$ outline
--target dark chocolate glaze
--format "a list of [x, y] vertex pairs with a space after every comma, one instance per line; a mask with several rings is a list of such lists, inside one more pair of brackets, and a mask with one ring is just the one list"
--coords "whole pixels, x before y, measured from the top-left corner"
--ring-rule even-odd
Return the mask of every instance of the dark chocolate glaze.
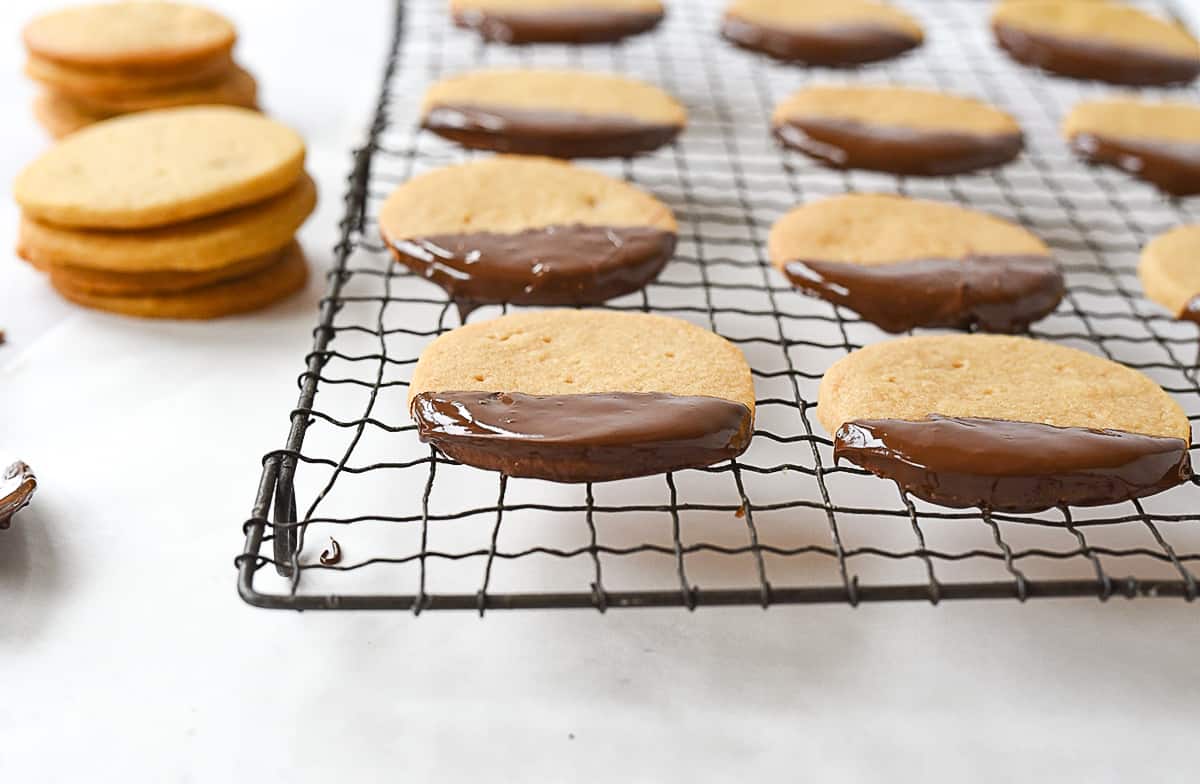
[[851, 66], [895, 57], [920, 45], [921, 39], [904, 30], [882, 24], [866, 23], [838, 23], [815, 26], [807, 29], [774, 27], [727, 15], [722, 23], [722, 34], [726, 39], [743, 48], [761, 52], [781, 60], [819, 66]]
[[17, 462], [8, 466], [0, 477], [0, 529], [5, 529], [9, 527], [13, 515], [28, 505], [37, 487], [37, 480], [29, 466], [22, 462]]
[[903, 175], [934, 176], [951, 175], [1004, 164], [1015, 158], [1023, 148], [1023, 136], [1019, 133], [985, 133], [947, 132], [870, 124], [850, 119], [822, 117], [795, 117], [778, 124], [774, 128], [775, 135], [784, 145], [798, 149], [825, 164], [838, 169], [867, 169]]
[[1192, 297], [1185, 306], [1184, 311], [1179, 315], [1180, 319], [1185, 320], [1192, 321], [1200, 324], [1200, 295]]
[[1114, 166], [1154, 185], [1169, 195], [1186, 196], [1200, 193], [1200, 143], [1160, 140], [1148, 140], [1112, 137], [1089, 133], [1077, 133], [1069, 140], [1073, 149], [1087, 161]]
[[342, 559], [342, 550], [339, 542], [335, 539], [331, 537], [327, 548], [322, 551], [319, 557], [319, 561], [322, 565], [329, 566], [333, 566], [339, 564]]
[[423, 127], [468, 148], [563, 158], [598, 157], [627, 157], [654, 150], [672, 141], [682, 130], [682, 126], [645, 122], [632, 116], [610, 115], [593, 115], [569, 111], [520, 109], [498, 106], [451, 104], [433, 107], [423, 120]]
[[387, 240], [399, 262], [444, 288], [459, 308], [464, 320], [475, 307], [486, 304], [586, 305], [599, 303], [640, 289], [656, 277], [675, 251], [676, 234], [653, 227], [612, 227], [575, 224], [544, 227], [508, 234], [481, 232]]
[[453, 13], [456, 26], [475, 30], [486, 40], [512, 44], [541, 43], [572, 43], [579, 44], [612, 42], [653, 29], [663, 18], [662, 12], [646, 12], [594, 8], [530, 11], [465, 10]]
[[835, 461], [845, 459], [875, 474], [895, 481], [903, 491], [933, 503], [951, 507], [978, 507], [1005, 512], [1028, 513], [1060, 506], [1091, 506], [1115, 503], [1160, 492], [1188, 480], [1192, 476], [1187, 443], [1181, 439], [1111, 431], [982, 418], [954, 418], [932, 415], [921, 421], [883, 419], [850, 421], [842, 425], [835, 436]]
[[1024, 30], [999, 22], [992, 27], [998, 44], [1020, 63], [1037, 67], [1056, 74], [1082, 79], [1090, 79], [1125, 85], [1162, 85], [1191, 82], [1200, 72], [1200, 59], [1094, 40], [1074, 39], [1056, 35]]
[[785, 274], [794, 285], [806, 292], [849, 308], [886, 331], [899, 333], [919, 326], [969, 328], [974, 327], [987, 332], [1017, 333], [1053, 311], [1064, 295], [1064, 278], [1052, 257], [1035, 255], [991, 255], [958, 259], [930, 259], [875, 265], [820, 261], [792, 261], [785, 266]]
[[748, 446], [752, 433], [753, 415], [744, 404], [719, 398], [651, 393], [617, 393], [543, 396], [518, 393], [463, 392], [426, 392], [415, 396], [410, 407], [422, 441], [434, 443], [443, 453], [462, 463], [518, 477], [530, 477], [562, 482], [608, 481], [709, 465], [738, 456]]

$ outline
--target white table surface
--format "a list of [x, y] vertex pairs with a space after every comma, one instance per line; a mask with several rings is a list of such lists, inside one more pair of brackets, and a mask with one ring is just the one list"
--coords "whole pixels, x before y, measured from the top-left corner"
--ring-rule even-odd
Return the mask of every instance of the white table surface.
[[[20, 457], [35, 467], [42, 485], [35, 502], [0, 539], [0, 782], [548, 781], [1090, 781], [1195, 781], [1200, 640], [1197, 609], [1179, 600], [991, 602], [718, 610], [489, 614], [300, 614], [252, 609], [236, 596], [233, 564], [265, 451], [281, 445], [322, 282], [314, 279], [306, 295], [260, 315], [202, 324], [142, 322], [88, 312], [61, 302], [38, 275], [4, 249], [0, 253], [0, 322], [10, 342], [0, 349], [0, 460]], [[366, 120], [390, 23], [385, 0], [277, 3], [216, 1], [241, 27], [240, 56], [260, 78], [268, 109], [306, 135], [324, 201], [301, 235], [318, 268], [328, 265], [349, 153]], [[27, 17], [50, 3], [0, 3], [0, 100], [7, 109], [0, 177], [6, 184], [46, 143], [31, 119], [16, 32]], [[0, 250], [14, 246], [16, 209], [1, 199]]]

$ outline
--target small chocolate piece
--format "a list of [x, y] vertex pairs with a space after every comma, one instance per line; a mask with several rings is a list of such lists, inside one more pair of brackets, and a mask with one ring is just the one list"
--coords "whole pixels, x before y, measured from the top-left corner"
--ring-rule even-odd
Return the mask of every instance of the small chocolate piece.
[[1200, 193], [1200, 143], [1175, 141], [1109, 137], [1090, 133], [1077, 133], [1070, 138], [1071, 147], [1086, 161], [1114, 166], [1154, 185], [1169, 195], [1182, 197]]
[[328, 547], [321, 552], [319, 557], [319, 561], [322, 565], [329, 566], [333, 566], [339, 564], [342, 559], [342, 552], [340, 544], [336, 539], [330, 537]]
[[1014, 333], [1021, 331], [1054, 310], [1065, 292], [1063, 276], [1052, 257], [1031, 255], [1011, 256], [991, 255], [961, 259], [930, 259], [875, 265], [820, 261], [795, 261], [787, 264], [784, 271], [791, 282], [805, 292], [849, 308], [886, 331], [896, 333], [919, 327], [975, 327], [988, 332]]
[[710, 465], [737, 456], [749, 445], [753, 416], [744, 404], [720, 398], [649, 393], [615, 393], [541, 396], [518, 393], [462, 392], [424, 392], [413, 397], [412, 412], [421, 440], [435, 444], [445, 454], [462, 463], [518, 477], [535, 477], [561, 482], [607, 481]]
[[454, 12], [453, 18], [456, 26], [475, 30], [486, 40], [512, 44], [543, 43], [571, 43], [578, 44], [614, 42], [652, 29], [663, 19], [663, 13], [593, 8], [535, 11], [461, 10]]
[[481, 232], [388, 240], [396, 258], [406, 266], [444, 288], [458, 306], [463, 318], [479, 305], [504, 303], [574, 305], [595, 304], [638, 290], [654, 279], [673, 254], [676, 242], [676, 234], [652, 227], [611, 227], [576, 224], [567, 226], [549, 226], [508, 234]]
[[851, 119], [814, 117], [791, 117], [775, 126], [775, 135], [785, 145], [799, 150], [829, 166], [840, 169], [854, 168], [880, 171], [903, 175], [934, 176], [951, 175], [1004, 164], [1015, 158], [1023, 149], [1023, 136], [1019, 133], [977, 133], [936, 131], [896, 126], [878, 126]]
[[1037, 67], [1056, 74], [1082, 79], [1093, 79], [1116, 84], [1140, 86], [1177, 84], [1191, 82], [1200, 72], [1200, 60], [1183, 56], [1096, 40], [1084, 40], [1025, 30], [999, 21], [992, 26], [998, 45], [1020, 63]]
[[903, 30], [881, 24], [848, 22], [822, 25], [806, 29], [790, 29], [765, 25], [733, 16], [724, 17], [721, 33], [726, 39], [743, 48], [761, 52], [786, 62], [801, 62], [809, 65], [834, 67], [855, 65], [893, 58], [920, 45], [922, 39]]
[[1200, 295], [1192, 297], [1188, 302], [1185, 308], [1178, 318], [1195, 322], [1200, 324]]
[[866, 419], [843, 423], [835, 436], [834, 461], [845, 459], [877, 475], [894, 480], [902, 490], [932, 503], [958, 508], [975, 506], [1003, 512], [1030, 513], [1058, 506], [1091, 506], [1115, 503], [1160, 492], [1188, 480], [1192, 475], [1187, 443], [1180, 439], [1123, 432], [981, 418], [956, 418], [932, 415], [924, 420]]
[[14, 515], [28, 505], [37, 487], [37, 480], [31, 469], [27, 464], [18, 461], [8, 466], [0, 478], [0, 529], [8, 528]]
[[627, 157], [654, 150], [672, 141], [682, 130], [682, 126], [648, 123], [631, 116], [597, 115], [568, 111], [455, 104], [434, 106], [427, 114], [422, 126], [467, 148], [562, 158], [601, 157]]

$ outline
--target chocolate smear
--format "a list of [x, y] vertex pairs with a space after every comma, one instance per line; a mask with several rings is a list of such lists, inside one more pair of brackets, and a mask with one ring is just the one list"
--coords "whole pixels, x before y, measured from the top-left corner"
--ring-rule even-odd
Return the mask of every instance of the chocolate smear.
[[1187, 443], [1181, 439], [1144, 435], [1115, 430], [1102, 430], [983, 418], [957, 418], [932, 415], [923, 420], [865, 419], [844, 423], [835, 435], [834, 461], [845, 459], [877, 475], [894, 480], [902, 490], [927, 501], [949, 507], [978, 507], [1003, 512], [1030, 513], [1061, 506], [1088, 506], [1110, 504], [1150, 495], [1187, 481], [1192, 475]]
[[1056, 74], [1082, 79], [1091, 79], [1117, 84], [1140, 86], [1177, 84], [1191, 82], [1200, 72], [1200, 59], [1102, 41], [1068, 37], [1025, 30], [1003, 23], [993, 24], [993, 31], [999, 45], [1020, 63], [1037, 67]]
[[29, 504], [37, 487], [37, 480], [30, 467], [25, 463], [18, 461], [8, 466], [0, 477], [0, 529], [8, 528], [14, 515]]
[[650, 30], [662, 20], [663, 13], [593, 8], [536, 11], [466, 10], [454, 12], [454, 21], [457, 26], [476, 30], [485, 40], [514, 44], [539, 43], [607, 43]]
[[1022, 133], [978, 133], [941, 131], [872, 124], [853, 119], [809, 116], [789, 118], [775, 125], [774, 134], [785, 145], [799, 150], [829, 166], [840, 169], [866, 169], [903, 175], [940, 176], [962, 173], [1003, 164], [1015, 158], [1023, 148]]
[[630, 115], [603, 115], [548, 109], [521, 109], [494, 105], [444, 104], [432, 107], [423, 120], [423, 127], [464, 147], [508, 153], [551, 156], [559, 158], [604, 157], [628, 157], [656, 149], [672, 141], [682, 130], [682, 126], [647, 122]]
[[863, 23], [831, 23], [804, 29], [768, 26], [734, 16], [725, 16], [721, 32], [725, 38], [738, 46], [767, 54], [779, 60], [829, 67], [850, 66], [892, 58], [921, 45], [921, 39], [902, 29], [881, 24]]
[[1052, 257], [1037, 255], [993, 255], [953, 259], [928, 259], [876, 265], [820, 261], [792, 261], [785, 266], [785, 274], [793, 284], [805, 292], [856, 311], [864, 319], [891, 333], [900, 333], [916, 327], [977, 328], [986, 332], [1017, 333], [1052, 312], [1061, 300], [1065, 290], [1063, 276]]
[[1077, 133], [1069, 139], [1072, 149], [1089, 162], [1110, 165], [1121, 169], [1134, 176], [1151, 183], [1169, 195], [1182, 197], [1200, 193], [1200, 142], [1191, 142], [1124, 138], [1088, 133]]
[[321, 553], [319, 557], [319, 561], [322, 565], [329, 566], [333, 566], [339, 564], [342, 560], [342, 550], [339, 542], [335, 539], [330, 537], [328, 546]]
[[1194, 322], [1200, 325], [1200, 295], [1195, 295], [1188, 301], [1179, 317], [1180, 319]]
[[608, 393], [569, 395], [531, 395], [520, 393], [460, 392], [426, 392], [415, 396], [410, 407], [422, 441], [434, 443], [444, 454], [462, 463], [514, 476], [539, 478], [562, 482], [607, 481], [706, 466], [735, 457], [747, 448], [752, 434], [753, 415], [744, 404], [720, 398], [649, 393]]
[[475, 308], [485, 304], [592, 305], [639, 290], [656, 277], [675, 251], [676, 234], [650, 226], [630, 227], [592, 226], [578, 224], [541, 227], [508, 234], [479, 232], [387, 240], [397, 259], [410, 269], [444, 288], [458, 306], [463, 319]]

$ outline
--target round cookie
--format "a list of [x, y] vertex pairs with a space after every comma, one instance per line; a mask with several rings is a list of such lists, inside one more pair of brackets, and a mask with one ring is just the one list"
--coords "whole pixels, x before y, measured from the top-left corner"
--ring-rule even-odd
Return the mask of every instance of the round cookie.
[[556, 305], [596, 304], [637, 290], [655, 278], [674, 253], [677, 225], [669, 207], [629, 184], [555, 159], [517, 156], [499, 156], [428, 172], [396, 188], [381, 208], [379, 221], [382, 236], [400, 262], [443, 288], [459, 308], [463, 318], [478, 305], [506, 303]]
[[1151, 102], [1132, 97], [1119, 97], [1078, 103], [1064, 121], [1062, 131], [1072, 149], [1088, 162], [1114, 166], [1153, 184], [1172, 196], [1186, 196], [1200, 193], [1200, 106], [1178, 102]]
[[849, 308], [888, 332], [902, 332], [918, 326], [972, 328], [993, 332], [1019, 332], [1054, 310], [1065, 292], [1062, 274], [1044, 243], [1022, 227], [979, 212], [949, 204], [890, 195], [848, 194], [805, 204], [790, 211], [772, 227], [768, 244], [771, 261], [799, 290]]
[[906, 175], [937, 176], [955, 174], [1003, 164], [1018, 156], [1024, 143], [1021, 129], [1010, 115], [990, 105], [971, 98], [927, 90], [890, 86], [812, 86], [801, 90], [777, 105], [773, 117], [774, 134], [781, 142], [835, 168], [861, 168]]
[[652, 150], [671, 142], [686, 127], [687, 113], [683, 106], [666, 92], [642, 82], [620, 76], [579, 71], [498, 69], [471, 72], [438, 82], [425, 94], [422, 127], [469, 148], [566, 158], [628, 156]]
[[90, 95], [84, 94], [71, 95], [70, 99], [85, 110], [110, 115], [183, 106], [216, 105], [231, 105], [254, 109], [257, 105], [257, 83], [253, 76], [235, 64], [220, 80], [210, 83], [166, 90], [142, 92], [132, 91], [115, 94]]
[[50, 275], [56, 288], [84, 295], [102, 295], [118, 297], [133, 297], [146, 295], [169, 294], [203, 288], [242, 277], [276, 264], [283, 249], [277, 248], [269, 252], [235, 261], [218, 268], [195, 271], [164, 270], [140, 272], [114, 272], [76, 266], [43, 266], [42, 269]]
[[23, 40], [28, 50], [38, 57], [80, 67], [145, 66], [156, 67], [195, 62], [230, 51], [236, 39], [236, 30], [224, 16], [203, 8], [168, 2], [115, 2], [72, 7], [38, 16], [23, 30]]
[[1131, 85], [1160, 85], [1191, 82], [1200, 72], [1200, 44], [1182, 27], [1158, 18], [1130, 5], [1099, 0], [1008, 0], [997, 6], [992, 18], [992, 29], [998, 44], [1016, 61], [1065, 76]]
[[752, 434], [755, 402], [752, 374], [740, 350], [721, 337], [685, 321], [655, 315], [606, 311], [553, 310], [515, 314], [458, 328], [436, 339], [422, 354], [412, 374], [409, 404], [421, 438], [462, 463], [515, 476], [566, 482], [605, 481], [709, 465], [735, 457], [747, 448]]
[[902, 490], [925, 500], [951, 507], [978, 506], [999, 511], [1031, 512], [1064, 505], [1101, 505], [1152, 494], [1190, 479], [1190, 424], [1181, 407], [1153, 381], [1137, 371], [1079, 350], [1027, 338], [990, 335], [949, 335], [897, 339], [858, 350], [833, 364], [820, 383], [818, 419], [834, 437], [834, 455], [896, 482]]
[[52, 89], [73, 95], [106, 97], [131, 92], [161, 91], [214, 83], [225, 77], [234, 66], [231, 57], [226, 53], [198, 63], [158, 68], [152, 70], [115, 68], [100, 69], [92, 68], [85, 69], [63, 64], [31, 55], [26, 62], [25, 69], [26, 75]]
[[305, 149], [302, 139], [288, 127], [243, 108], [206, 106], [177, 108], [127, 115], [95, 124], [64, 139], [24, 169], [17, 178], [14, 188], [15, 199], [27, 214], [42, 221], [71, 227], [115, 229], [152, 228], [229, 210], [266, 199], [293, 186], [302, 175]]
[[663, 19], [664, 9], [660, 0], [450, 0], [450, 10], [456, 26], [476, 30], [486, 40], [514, 44], [537, 43], [600, 43], [611, 42], [652, 29]]
[[109, 114], [92, 112], [54, 91], [43, 91], [35, 97], [32, 105], [34, 117], [54, 139], [59, 139], [83, 128], [109, 118]]
[[50, 281], [64, 298], [89, 308], [145, 318], [172, 319], [209, 319], [262, 309], [303, 288], [307, 280], [308, 266], [299, 244], [292, 243], [277, 257], [277, 261], [248, 275], [209, 286], [177, 293], [119, 296], [85, 292], [63, 284], [51, 272]]
[[1143, 249], [1138, 268], [1138, 275], [1148, 297], [1162, 305], [1178, 318], [1200, 323], [1200, 225], [1188, 225], [1175, 228], [1155, 238]]
[[722, 25], [722, 35], [733, 43], [748, 49], [760, 51], [779, 59], [820, 66], [848, 66], [892, 58], [921, 45], [924, 37], [922, 28], [911, 16], [895, 7], [872, 0], [820, 0], [805, 2], [789, 2], [785, 0], [734, 0], [725, 12]]

